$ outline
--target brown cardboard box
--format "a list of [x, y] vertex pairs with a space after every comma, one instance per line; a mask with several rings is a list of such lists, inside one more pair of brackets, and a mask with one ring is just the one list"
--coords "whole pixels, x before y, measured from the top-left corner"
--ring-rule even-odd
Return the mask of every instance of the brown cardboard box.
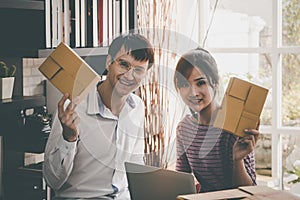
[[220, 191], [203, 193], [186, 195], [181, 195], [177, 197], [177, 200], [217, 200], [234, 199], [255, 200], [283, 200], [281, 199], [288, 200], [300, 200], [300, 198], [286, 191], [276, 190], [266, 186], [244, 186], [236, 189], [222, 190]]
[[245, 135], [243, 130], [246, 128], [256, 128], [257, 124], [258, 124], [261, 112], [268, 93], [268, 89], [259, 86], [249, 82], [239, 79], [233, 76], [230, 80], [221, 105], [221, 109], [217, 113], [213, 126], [219, 128], [223, 129], [229, 132], [241, 137]]
[[39, 69], [44, 76], [60, 91], [64, 94], [69, 92], [71, 101], [74, 97], [78, 96], [80, 101], [86, 96], [88, 92], [91, 87], [96, 87], [97, 82], [100, 80], [100, 76], [79, 56], [68, 46], [62, 42], [58, 46], [49, 56], [42, 64]]

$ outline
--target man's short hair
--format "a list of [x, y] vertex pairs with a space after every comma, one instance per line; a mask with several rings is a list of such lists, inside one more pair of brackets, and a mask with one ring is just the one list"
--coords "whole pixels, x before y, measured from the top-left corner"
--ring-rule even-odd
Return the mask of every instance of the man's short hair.
[[110, 45], [108, 50], [108, 54], [112, 57], [112, 63], [115, 59], [116, 54], [119, 52], [122, 47], [124, 47], [125, 51], [130, 55], [134, 57], [135, 60], [140, 61], [149, 61], [148, 68], [149, 69], [153, 65], [154, 61], [154, 51], [153, 47], [147, 39], [143, 36], [139, 34], [133, 33], [128, 33], [130, 34], [121, 35], [114, 39]]

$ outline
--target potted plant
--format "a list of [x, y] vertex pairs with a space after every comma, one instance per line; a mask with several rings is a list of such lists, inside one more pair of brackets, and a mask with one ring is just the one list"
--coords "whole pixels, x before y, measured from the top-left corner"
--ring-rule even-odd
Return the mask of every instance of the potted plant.
[[290, 192], [294, 193], [295, 195], [300, 197], [300, 160], [296, 160], [293, 164], [293, 165], [291, 170], [287, 170], [287, 173], [291, 175], [290, 180], [288, 183], [291, 184], [293, 184], [290, 190]]
[[0, 99], [4, 99], [11, 98], [12, 96], [14, 84], [14, 76], [16, 72], [16, 67], [15, 65], [7, 66], [5, 62], [1, 61], [0, 62]]

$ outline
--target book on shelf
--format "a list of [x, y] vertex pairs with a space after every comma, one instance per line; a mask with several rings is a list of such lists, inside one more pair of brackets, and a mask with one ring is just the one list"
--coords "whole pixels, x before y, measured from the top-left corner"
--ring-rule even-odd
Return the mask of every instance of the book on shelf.
[[51, 15], [52, 21], [51, 19], [52, 25], [51, 23], [52, 41], [51, 39], [52, 45], [50, 46], [55, 47], [56, 47], [57, 42], [58, 38], [58, 26], [57, 28], [58, 22], [58, 13], [57, 13], [58, 11], [57, 6], [58, 2], [54, 0], [52, 0], [51, 5], [52, 10], [51, 11]]
[[63, 31], [64, 30], [63, 28], [64, 24], [63, 17], [63, 4], [58, 1], [57, 6], [57, 43], [55, 45], [56, 48], [58, 44], [63, 41], [63, 33], [64, 35]]
[[75, 0], [75, 47], [80, 47], [80, 37], [81, 39], [80, 34], [80, 0]]
[[75, 31], [76, 27], [76, 23], [75, 6], [75, 1], [70, 1], [70, 5], [69, 3], [70, 9], [70, 30], [71, 28], [70, 33], [70, 44], [69, 42], [70, 47], [75, 47], [76, 41], [75, 42], [76, 38], [76, 29]]
[[49, 0], [45, 0], [45, 34], [46, 46], [44, 47], [49, 48], [53, 47], [52, 46], [52, 44], [51, 37], [52, 39], [51, 28], [51, 1]]
[[93, 45], [93, 0], [86, 0], [86, 39], [87, 37], [86, 46], [88, 47], [92, 47]]
[[98, 15], [97, 17], [98, 13], [97, 8], [98, 8], [97, 4], [98, 4], [97, 0], [87, 0], [87, 30], [86, 28], [87, 34], [87, 47], [97, 47], [98, 45]]
[[103, 1], [105, 0], [98, 0], [98, 8], [97, 12], [98, 11], [97, 15], [98, 21], [98, 36], [97, 34], [98, 38], [98, 46], [102, 46], [103, 42], [103, 8], [104, 10], [103, 5]]
[[121, 3], [121, 33], [125, 33], [128, 32], [129, 28], [129, 24], [128, 23], [129, 19], [128, 14], [128, 1], [126, 0], [122, 0]]
[[113, 31], [113, 13], [114, 15], [113, 10], [113, 0], [108, 0], [108, 36], [107, 40], [108, 42], [108, 46], [111, 42], [111, 40], [113, 37], [114, 32]]
[[102, 42], [102, 46], [108, 46], [108, 0], [103, 0], [103, 8], [102, 12], [104, 13], [102, 13], [103, 19], [102, 17], [103, 21], [102, 31], [103, 35]]
[[81, 33], [80, 36], [81, 34], [80, 42], [81, 40], [80, 45], [82, 47], [86, 47], [86, 15], [87, 17], [86, 12], [86, 0], [81, 0], [80, 3], [80, 20], [81, 18], [80, 22], [81, 22], [80, 26]]
[[98, 0], [93, 0], [92, 4], [93, 8], [92, 12], [93, 24], [92, 28], [93, 30], [93, 42], [92, 46], [94, 47], [97, 47], [98, 45]]
[[71, 20], [70, 7], [69, 0], [64, 0], [62, 3], [62, 19], [63, 23], [62, 29], [63, 27], [62, 34], [62, 40], [60, 40], [64, 42], [69, 45], [70, 45], [71, 26]]
[[115, 5], [114, 8], [114, 28], [115, 34], [119, 34], [121, 32], [120, 25], [120, 21], [121, 17], [120, 19], [121, 9], [120, 11], [121, 7], [120, 7], [121, 5], [120, 0], [116, 0], [114, 4]]
[[46, 0], [45, 3], [45, 21], [46, 48], [50, 48], [57, 47], [57, 45], [62, 41], [66, 41], [64, 42], [69, 43], [70, 35], [70, 24], [69, 19], [70, 21], [69, 11], [70, 13], [69, 6], [69, 0], [60, 1], [54, 0]]
[[135, 8], [137, 7], [136, 2], [135, 0], [129, 0], [128, 3], [128, 25], [129, 30], [131, 30], [135, 29], [136, 14], [136, 10]]

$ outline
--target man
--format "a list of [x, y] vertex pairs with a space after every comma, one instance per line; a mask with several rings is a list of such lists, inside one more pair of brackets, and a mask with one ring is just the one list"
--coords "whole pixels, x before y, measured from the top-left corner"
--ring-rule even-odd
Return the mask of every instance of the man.
[[142, 100], [132, 92], [137, 89], [141, 81], [146, 75], [147, 71], [152, 65], [154, 61], [154, 54], [152, 46], [142, 35], [132, 34], [122, 35], [116, 38], [110, 45], [106, 62], [107, 78], [92, 89], [85, 100], [78, 104], [76, 98], [71, 103], [68, 99], [68, 94], [64, 95], [58, 104], [58, 111], [53, 123], [51, 133], [48, 140], [45, 151], [45, 158], [43, 170], [44, 176], [48, 184], [55, 192], [56, 199], [130, 199], [124, 164], [125, 161], [143, 163], [144, 143], [144, 132], [143, 128], [144, 118], [144, 105]]

